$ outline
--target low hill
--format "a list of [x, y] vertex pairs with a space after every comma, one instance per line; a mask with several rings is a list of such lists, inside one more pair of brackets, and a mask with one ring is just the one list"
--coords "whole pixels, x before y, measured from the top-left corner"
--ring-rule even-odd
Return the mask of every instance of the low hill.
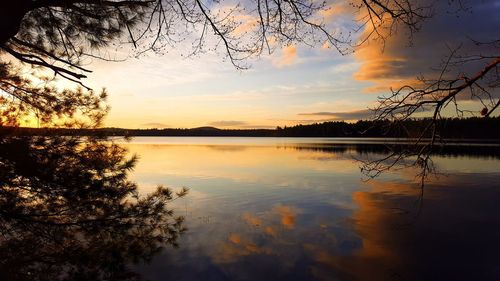
[[[278, 127], [274, 129], [221, 129], [214, 127], [201, 127], [189, 129], [135, 129], [113, 128], [87, 129], [47, 128], [0, 127], [0, 132], [18, 135], [92, 135], [115, 136], [221, 136], [264, 137], [379, 137], [415, 138], [420, 136], [420, 132], [428, 125], [430, 119], [412, 119], [396, 124], [389, 121], [359, 121], [355, 123], [349, 123], [341, 121], [320, 123], [287, 127]], [[500, 117], [489, 118], [443, 119], [437, 123], [441, 137], [451, 139], [500, 139]]]

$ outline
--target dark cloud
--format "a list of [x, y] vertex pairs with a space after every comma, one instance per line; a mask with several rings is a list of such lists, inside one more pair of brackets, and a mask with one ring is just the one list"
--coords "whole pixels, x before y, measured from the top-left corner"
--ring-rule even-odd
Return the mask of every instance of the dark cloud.
[[276, 127], [277, 126], [267, 125], [244, 125], [246, 126], [241, 126], [242, 129], [275, 129]]
[[166, 128], [170, 126], [168, 125], [163, 123], [155, 122], [148, 122], [150, 123], [145, 123], [141, 124], [141, 127], [152, 128]]
[[247, 125], [247, 122], [242, 121], [226, 120], [220, 120], [222, 121], [217, 121], [211, 122], [207, 125], [214, 126], [226, 127], [237, 126], [243, 126]]
[[212, 126], [221, 127], [237, 127], [241, 129], [275, 129], [276, 127], [277, 126], [267, 125], [260, 125], [250, 124], [244, 121], [224, 120], [220, 120], [222, 121], [215, 121], [208, 124], [208, 125]]
[[[361, 67], [355, 75], [356, 79], [362, 81], [372, 81], [376, 85], [366, 90], [373, 92], [387, 91], [390, 86], [397, 88], [403, 85], [415, 83], [415, 78], [422, 75], [429, 78], [439, 73], [442, 63], [450, 53], [450, 50], [461, 46], [459, 53], [464, 55], [479, 54], [488, 54], [494, 51], [498, 54], [498, 50], [492, 50], [491, 46], [474, 44], [471, 39], [483, 42], [488, 42], [500, 39], [499, 27], [500, 23], [500, 2], [496, 0], [490, 0], [474, 1], [463, 1], [466, 11], [457, 11], [456, 4], [450, 4], [446, 1], [432, 1], [434, 8], [433, 17], [424, 22], [420, 31], [414, 34], [411, 42], [407, 34], [401, 29], [386, 40], [382, 47], [382, 42], [371, 41], [359, 48], [356, 53], [356, 58], [361, 62]], [[481, 65], [471, 63], [453, 70], [450, 74], [463, 73], [470, 75], [476, 73], [481, 69]], [[419, 0], [414, 3], [426, 3], [431, 0]]]
[[320, 112], [304, 113], [300, 113], [297, 115], [306, 116], [315, 116], [328, 117], [327, 119], [313, 120], [307, 120], [310, 121], [326, 121], [349, 120], [356, 120], [369, 119], [373, 117], [373, 111], [372, 111], [368, 109], [363, 109], [365, 110], [359, 110], [344, 112]]

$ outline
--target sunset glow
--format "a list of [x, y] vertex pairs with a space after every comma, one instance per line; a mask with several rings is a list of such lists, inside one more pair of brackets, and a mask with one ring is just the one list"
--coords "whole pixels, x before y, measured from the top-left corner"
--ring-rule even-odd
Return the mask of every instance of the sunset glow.
[[[493, 33], [499, 24], [499, 18], [492, 15], [500, 13], [500, 4], [487, 2], [474, 7], [475, 14], [446, 15], [426, 21], [424, 31], [413, 35], [411, 41], [403, 30], [395, 33], [385, 42], [371, 41], [354, 50], [354, 55], [343, 56], [333, 48], [328, 48], [328, 44], [311, 48], [300, 44], [285, 46], [271, 54], [264, 54], [259, 58], [249, 59], [251, 69], [238, 71], [222, 56], [210, 52], [186, 58], [183, 45], [176, 46], [163, 55], [150, 54], [120, 62], [93, 61], [90, 65], [94, 70], [89, 79], [93, 88], [107, 87], [110, 93], [109, 102], [111, 109], [104, 126], [132, 128], [168, 128], [211, 126], [223, 128], [274, 128], [278, 126], [302, 124], [332, 120], [356, 120], [371, 117], [367, 109], [373, 107], [378, 95], [390, 93], [390, 87], [397, 88], [407, 84], [414, 84], [418, 75], [432, 74], [442, 58], [448, 52], [450, 47], [459, 45], [470, 35], [481, 29], [483, 33]], [[353, 13], [345, 4], [338, 3], [320, 14], [326, 21], [347, 24], [354, 21]], [[485, 25], [473, 24], [467, 27], [467, 34], [450, 33], [448, 27], [461, 22], [473, 22], [479, 18], [489, 22]], [[242, 18], [247, 24], [241, 28], [250, 28], [253, 18]], [[479, 105], [472, 103], [470, 108], [476, 110]], [[369, 31], [353, 35], [358, 37]]]

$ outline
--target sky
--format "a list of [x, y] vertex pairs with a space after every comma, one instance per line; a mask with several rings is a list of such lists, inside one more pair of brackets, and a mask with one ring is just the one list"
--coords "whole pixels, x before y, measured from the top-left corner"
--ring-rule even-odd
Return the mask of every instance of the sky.
[[[109, 93], [108, 102], [111, 108], [103, 126], [130, 128], [179, 128], [209, 126], [224, 128], [270, 128], [334, 120], [346, 120], [350, 121], [369, 118], [372, 114], [368, 109], [374, 107], [377, 97], [390, 92], [390, 87], [397, 87], [410, 82], [420, 75], [432, 76], [451, 47], [462, 46], [462, 50], [471, 51], [474, 47], [470, 39], [491, 40], [498, 39], [498, 28], [500, 24], [500, 0], [469, 0], [465, 11], [454, 12], [458, 8], [447, 1], [437, 1], [432, 18], [425, 21], [420, 31], [410, 39], [403, 29], [397, 31], [382, 44], [378, 41], [369, 41], [354, 50], [351, 54], [343, 55], [333, 48], [320, 44], [314, 47], [299, 44], [278, 47], [272, 55], [266, 54], [246, 60], [252, 66], [245, 70], [238, 70], [220, 54], [209, 52], [186, 58], [185, 46], [181, 43], [168, 48], [163, 55], [150, 53], [137, 58], [131, 56], [122, 62], [90, 61], [88, 66], [94, 71], [85, 82], [95, 89], [106, 87]], [[322, 14], [328, 26], [348, 28], [354, 21], [357, 15], [341, 2], [331, 2], [327, 11]], [[356, 36], [360, 36], [368, 30], [361, 29]], [[477, 103], [470, 102], [470, 108], [477, 107]], [[473, 67], [464, 71], [478, 72]]]

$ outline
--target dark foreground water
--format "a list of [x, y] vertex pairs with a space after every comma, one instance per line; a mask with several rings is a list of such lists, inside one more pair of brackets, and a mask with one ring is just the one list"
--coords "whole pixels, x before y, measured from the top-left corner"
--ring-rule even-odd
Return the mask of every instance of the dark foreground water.
[[151, 192], [158, 183], [175, 188], [190, 187], [190, 193], [172, 204], [177, 214], [185, 216], [188, 231], [178, 239], [179, 248], [166, 247], [149, 262], [131, 265], [130, 269], [139, 273], [147, 280], [500, 280], [500, 153], [498, 147], [455, 147], [433, 157], [433, 161], [441, 174], [428, 180], [423, 192], [415, 178], [416, 169], [392, 171], [369, 181], [364, 178], [355, 159], [367, 159], [385, 156], [383, 149], [367, 145], [355, 145], [353, 141], [321, 139], [185, 138], [136, 138], [126, 145], [131, 152], [139, 155], [140, 160], [132, 176], [144, 193]]

